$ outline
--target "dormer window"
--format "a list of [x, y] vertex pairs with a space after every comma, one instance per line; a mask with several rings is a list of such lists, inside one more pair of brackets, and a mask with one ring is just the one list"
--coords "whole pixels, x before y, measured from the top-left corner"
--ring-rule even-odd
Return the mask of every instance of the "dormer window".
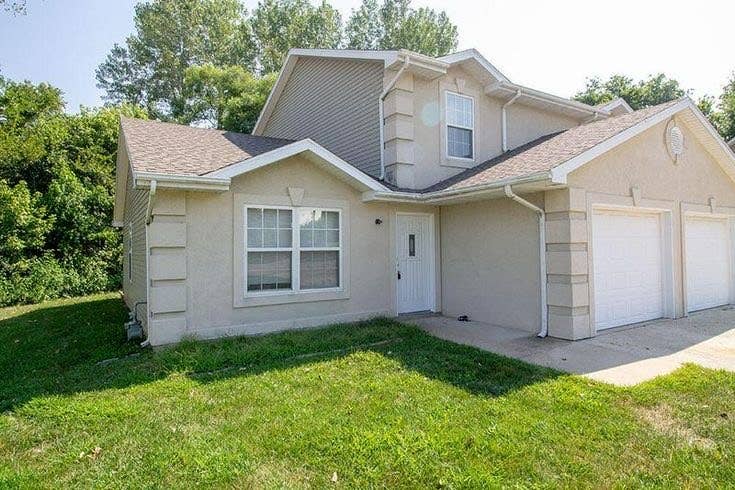
[[447, 153], [448, 157], [472, 160], [474, 157], [474, 99], [470, 97], [451, 92], [446, 92], [446, 129]]

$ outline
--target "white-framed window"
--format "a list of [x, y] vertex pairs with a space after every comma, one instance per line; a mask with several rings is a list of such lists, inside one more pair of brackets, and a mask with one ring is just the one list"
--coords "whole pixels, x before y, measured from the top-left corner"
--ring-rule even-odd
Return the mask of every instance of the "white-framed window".
[[474, 159], [474, 101], [472, 97], [462, 95], [447, 91], [446, 94], [446, 136], [447, 156], [453, 158], [457, 158], [470, 160]]
[[132, 273], [133, 247], [133, 227], [131, 222], [128, 227], [128, 246], [127, 259], [128, 277], [128, 281], [132, 282], [133, 277]]
[[260, 295], [314, 291], [335, 290], [341, 288], [342, 236], [341, 210], [314, 208], [295, 208], [276, 206], [257, 206], [247, 205], [245, 211], [245, 295]]

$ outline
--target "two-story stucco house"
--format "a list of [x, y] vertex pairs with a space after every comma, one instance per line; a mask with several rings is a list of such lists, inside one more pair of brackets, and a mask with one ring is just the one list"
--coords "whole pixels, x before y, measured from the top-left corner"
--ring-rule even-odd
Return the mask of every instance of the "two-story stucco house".
[[604, 329], [664, 317], [682, 317], [692, 311], [731, 303], [735, 294], [734, 277], [735, 155], [688, 98], [636, 111], [620, 100], [594, 107], [515, 84], [473, 49], [436, 59], [406, 51], [291, 50], [252, 135], [123, 118], [118, 151], [115, 223], [124, 233], [124, 290], [126, 302], [142, 321], [151, 345], [175, 342], [188, 334], [204, 338], [259, 333], [422, 311], [439, 312], [566, 339], [589, 338]]

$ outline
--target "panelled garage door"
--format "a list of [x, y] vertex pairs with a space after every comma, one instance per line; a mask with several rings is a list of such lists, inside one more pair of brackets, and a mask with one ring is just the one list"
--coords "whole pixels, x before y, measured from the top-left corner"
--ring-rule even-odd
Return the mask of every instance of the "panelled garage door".
[[686, 222], [686, 261], [687, 307], [689, 312], [727, 304], [730, 300], [731, 270], [729, 227], [727, 220], [701, 217], [687, 217]]
[[662, 266], [662, 234], [660, 216], [653, 214], [630, 214], [614, 211], [598, 211], [593, 214], [593, 251], [595, 322], [597, 330], [659, 318], [664, 315], [664, 296]]

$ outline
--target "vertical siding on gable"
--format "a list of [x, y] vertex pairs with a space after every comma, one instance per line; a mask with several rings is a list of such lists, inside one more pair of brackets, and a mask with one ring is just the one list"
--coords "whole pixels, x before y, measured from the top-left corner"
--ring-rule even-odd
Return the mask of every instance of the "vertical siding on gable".
[[311, 138], [349, 163], [369, 174], [378, 177], [380, 172], [379, 109], [377, 102], [383, 87], [383, 62], [327, 59], [321, 58], [299, 58], [270, 118], [263, 133], [267, 136], [295, 139]]
[[[126, 197], [124, 213], [123, 240], [123, 291], [126, 304], [132, 310], [137, 302], [146, 302], [147, 298], [146, 284], [147, 278], [147, 261], [145, 220], [148, 198], [148, 190], [133, 189], [133, 185], [131, 172], [128, 172]], [[140, 305], [137, 310], [138, 316], [144, 326], [147, 326], [147, 305]], [[132, 265], [128, 259], [128, 254], [132, 244]], [[132, 279], [129, 279], [129, 272], [132, 266]], [[132, 241], [131, 238], [131, 224], [132, 226]]]

